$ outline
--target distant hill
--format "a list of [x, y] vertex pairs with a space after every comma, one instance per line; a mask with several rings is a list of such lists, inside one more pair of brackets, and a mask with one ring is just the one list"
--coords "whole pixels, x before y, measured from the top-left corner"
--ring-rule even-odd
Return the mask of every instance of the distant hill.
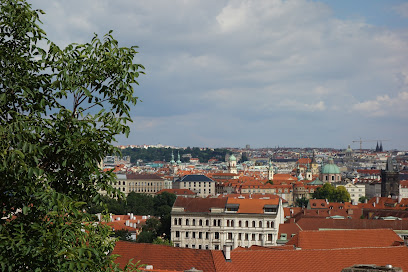
[[122, 150], [122, 156], [131, 156], [131, 163], [136, 163], [139, 159], [144, 162], [163, 161], [170, 162], [172, 151], [176, 162], [178, 158], [178, 152], [180, 155], [180, 160], [183, 162], [189, 162], [189, 157], [182, 155], [186, 155], [190, 154], [194, 158], [198, 158], [200, 162], [207, 163], [209, 159], [215, 158], [219, 161], [224, 161], [227, 153], [232, 153], [226, 149], [207, 149], [209, 148], [202, 149], [195, 147], [192, 148], [188, 147], [185, 149], [159, 148], [150, 148], [146, 149], [142, 148], [127, 148]]

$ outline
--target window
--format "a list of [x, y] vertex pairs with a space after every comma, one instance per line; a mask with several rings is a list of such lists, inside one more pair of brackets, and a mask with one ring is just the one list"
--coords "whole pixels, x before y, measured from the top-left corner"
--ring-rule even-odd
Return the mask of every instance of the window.
[[189, 238], [189, 232], [186, 232], [185, 237], [188, 238]]
[[262, 241], [263, 239], [263, 234], [259, 234], [259, 240]]
[[281, 233], [280, 239], [282, 240], [286, 240], [287, 238], [287, 234], [285, 233]]
[[259, 221], [259, 228], [262, 228], [262, 221]]
[[215, 232], [214, 235], [215, 239], [219, 239], [219, 232]]
[[206, 226], [209, 226], [209, 220], [206, 220]]
[[123, 186], [122, 191], [125, 191], [125, 188]]
[[215, 245], [214, 248], [215, 250], [219, 250], [219, 245]]
[[268, 234], [268, 239], [267, 237], [268, 241], [272, 241], [272, 234]]
[[186, 224], [188, 227], [189, 223], [189, 219], [186, 219]]
[[242, 234], [240, 232], [238, 235], [238, 240], [242, 240]]
[[179, 243], [175, 243], [175, 247], [180, 247], [180, 244]]
[[195, 249], [195, 245], [193, 243], [192, 248]]
[[245, 240], [248, 241], [248, 238], [249, 236], [247, 232], [245, 235]]
[[230, 227], [230, 220], [227, 220], [227, 227]]
[[252, 234], [252, 241], [255, 241], [255, 234]]
[[242, 223], [240, 219], [238, 223], [239, 227], [242, 227]]
[[234, 227], [234, 220], [231, 220], [231, 227]]
[[177, 219], [175, 217], [174, 221], [174, 225], [177, 225]]
[[209, 248], [209, 246], [207, 245], [205, 245], [205, 249], [208, 250]]
[[196, 220], [194, 218], [192, 221], [192, 225], [195, 226], [196, 222]]
[[177, 224], [182, 225], [182, 219], [180, 217], [178, 220], [179, 223]]
[[209, 239], [209, 232], [206, 232], [206, 238], [204, 239]]
[[270, 226], [269, 220], [267, 223], [267, 228], [271, 227]]
[[249, 222], [247, 220], [245, 223], [245, 227], [248, 228], [249, 226]]
[[202, 226], [203, 224], [203, 222], [201, 218], [199, 221], [199, 226]]
[[192, 232], [192, 238], [196, 238], [196, 232]]
[[200, 249], [202, 249], [202, 246], [200, 245], [197, 247]]
[[232, 232], [228, 233], [227, 238], [228, 240], [232, 240], [232, 233], [230, 233]]
[[188, 248], [188, 244], [187, 245], [186, 243], [185, 248]]
[[178, 231], [177, 230], [175, 234], [177, 239], [178, 238], [180, 237], [180, 232]]
[[216, 226], [217, 221], [214, 219], [213, 222], [213, 226]]
[[218, 222], [218, 226], [221, 226], [221, 220], [219, 218]]
[[199, 232], [199, 239], [202, 239], [202, 232]]
[[255, 228], [256, 226], [256, 222], [254, 220], [252, 223], [252, 227]]

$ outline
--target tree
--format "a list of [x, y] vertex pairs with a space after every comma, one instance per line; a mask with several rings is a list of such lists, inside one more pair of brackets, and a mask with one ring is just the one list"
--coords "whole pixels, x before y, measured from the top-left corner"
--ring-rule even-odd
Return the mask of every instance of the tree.
[[297, 198], [295, 202], [295, 204], [297, 207], [306, 208], [308, 206], [309, 200], [305, 197], [304, 196], [301, 198]]
[[323, 186], [316, 189], [312, 196], [315, 199], [326, 199], [331, 202], [349, 202], [350, 200], [350, 195], [347, 191], [344, 186], [339, 186], [336, 188], [329, 183], [325, 183]]
[[[113, 231], [101, 224], [93, 224], [94, 217], [81, 211], [88, 205], [101, 204], [99, 190], [105, 190], [111, 195], [121, 197], [109, 184], [114, 180], [114, 173], [101, 171], [97, 164], [107, 155], [116, 154], [120, 151], [111, 144], [119, 133], [129, 134], [130, 107], [138, 101], [133, 87], [144, 66], [133, 63], [137, 47], [120, 47], [110, 32], [101, 40], [96, 34], [90, 43], [69, 45], [63, 50], [47, 39], [45, 32], [38, 26], [41, 10], [33, 10], [25, 0], [5, 0], [0, 3], [0, 149], [0, 200], [3, 216], [0, 220], [0, 263], [3, 271], [41, 270], [48, 271], [117, 271], [113, 256], [104, 254], [114, 248], [115, 239], [109, 239]], [[40, 48], [44, 41], [48, 41], [48, 49]]]
[[367, 201], [365, 200], [369, 200], [370, 199], [365, 196], [361, 196], [359, 199], [360, 204], [361, 203], [365, 203]]

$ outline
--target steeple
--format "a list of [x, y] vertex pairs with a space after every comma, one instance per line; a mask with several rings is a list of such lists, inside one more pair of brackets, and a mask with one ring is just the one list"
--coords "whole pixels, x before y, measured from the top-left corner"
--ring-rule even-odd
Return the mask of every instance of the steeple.
[[177, 164], [180, 165], [181, 163], [180, 157], [180, 153], [178, 151], [178, 157]]
[[379, 151], [382, 152], [383, 152], [383, 149], [382, 142], [380, 142], [380, 146]]

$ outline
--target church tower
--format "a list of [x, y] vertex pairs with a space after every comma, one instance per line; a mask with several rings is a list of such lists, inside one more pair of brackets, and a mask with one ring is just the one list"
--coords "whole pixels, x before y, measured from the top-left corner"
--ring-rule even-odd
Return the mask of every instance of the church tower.
[[233, 155], [231, 155], [228, 160], [228, 167], [229, 173], [237, 174], [238, 173], [237, 170], [237, 160], [235, 156]]
[[398, 196], [399, 194], [399, 172], [398, 168], [393, 162], [391, 157], [388, 157], [385, 170], [381, 170], [381, 197], [385, 197], [392, 196], [390, 197]]
[[272, 162], [269, 158], [268, 173], [268, 179], [269, 181], [273, 180], [274, 173], [273, 164], [272, 166]]

